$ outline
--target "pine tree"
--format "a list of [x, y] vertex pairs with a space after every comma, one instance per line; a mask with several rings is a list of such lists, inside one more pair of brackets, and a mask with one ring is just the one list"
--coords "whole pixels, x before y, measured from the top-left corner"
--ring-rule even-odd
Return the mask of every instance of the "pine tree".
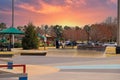
[[29, 23], [26, 29], [25, 33], [25, 37], [23, 37], [22, 41], [22, 45], [23, 49], [38, 49], [39, 45], [39, 42], [36, 30], [35, 31], [35, 26], [31, 23]]

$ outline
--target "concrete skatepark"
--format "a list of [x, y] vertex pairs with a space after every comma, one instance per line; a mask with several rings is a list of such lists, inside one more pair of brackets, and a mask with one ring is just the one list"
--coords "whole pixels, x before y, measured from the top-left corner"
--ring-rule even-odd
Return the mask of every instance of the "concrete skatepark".
[[[100, 54], [102, 53], [96, 55], [93, 53], [94, 54], [90, 53], [91, 52], [84, 54], [89, 56], [85, 57], [84, 58], [83, 53], [82, 54], [81, 52], [82, 56], [75, 56], [76, 54], [76, 50], [74, 49], [68, 49], [64, 50], [60, 49], [61, 50], [51, 49], [46, 50], [48, 51], [46, 56], [22, 56], [18, 55], [18, 54], [11, 58], [13, 59], [14, 64], [26, 64], [27, 66], [28, 80], [54, 80], [52, 79], [59, 80], [67, 80], [65, 79], [74, 80], [81, 80], [79, 79], [88, 80], [119, 80], [120, 78], [120, 67], [119, 69], [120, 64], [119, 60], [120, 55], [118, 54], [113, 56], [113, 55], [109, 57], [102, 56], [103, 54], [104, 53]], [[18, 80], [18, 78], [0, 78], [0, 80], [8, 80], [6, 79], [13, 80]], [[14, 70], [18, 72], [22, 70], [20, 69], [16, 69]], [[5, 64], [5, 62], [0, 62], [0, 64]], [[93, 55], [93, 54], [95, 55], [94, 56], [90, 56], [90, 54]]]

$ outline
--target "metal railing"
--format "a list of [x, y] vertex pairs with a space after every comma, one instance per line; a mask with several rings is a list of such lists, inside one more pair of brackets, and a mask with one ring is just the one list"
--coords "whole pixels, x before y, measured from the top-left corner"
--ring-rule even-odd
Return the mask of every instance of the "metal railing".
[[[23, 67], [23, 73], [26, 73], [26, 65], [21, 64], [19, 65], [12, 65], [12, 67]], [[8, 65], [0, 65], [0, 67], [8, 67]]]

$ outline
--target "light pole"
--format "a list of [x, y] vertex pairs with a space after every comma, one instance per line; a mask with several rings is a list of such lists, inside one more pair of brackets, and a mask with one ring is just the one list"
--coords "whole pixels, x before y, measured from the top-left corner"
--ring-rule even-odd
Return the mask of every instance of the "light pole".
[[14, 0], [12, 0], [12, 27], [14, 27]]
[[117, 41], [116, 54], [120, 53], [120, 0], [117, 0], [117, 7], [118, 5], [117, 10]]
[[[12, 26], [10, 27], [14, 27], [14, 0], [12, 0]], [[13, 46], [12, 47], [14, 48], [14, 33], [12, 36], [12, 44]]]
[[118, 7], [118, 14], [117, 12], [118, 20], [118, 28], [117, 31], [118, 29], [117, 34], [117, 44], [120, 48], [120, 0], [118, 0], [118, 5], [117, 3]]

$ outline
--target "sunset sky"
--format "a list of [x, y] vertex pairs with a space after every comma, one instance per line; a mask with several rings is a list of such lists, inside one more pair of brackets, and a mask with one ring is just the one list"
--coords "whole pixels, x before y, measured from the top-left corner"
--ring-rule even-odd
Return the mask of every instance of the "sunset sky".
[[[56, 25], [56, 24], [60, 25], [77, 26], [84, 26], [85, 24], [89, 24], [98, 23], [104, 21], [107, 17], [111, 16], [112, 17], [116, 17], [117, 15], [117, 0], [14, 0], [15, 2], [15, 26], [19, 26], [20, 25], [22, 26], [28, 24], [29, 22], [33, 22], [34, 25], [38, 26], [47, 24], [50, 25]], [[6, 23], [8, 27], [11, 26], [12, 23], [11, 18], [11, 1], [13, 0], [0, 0], [0, 22], [2, 22]]]

